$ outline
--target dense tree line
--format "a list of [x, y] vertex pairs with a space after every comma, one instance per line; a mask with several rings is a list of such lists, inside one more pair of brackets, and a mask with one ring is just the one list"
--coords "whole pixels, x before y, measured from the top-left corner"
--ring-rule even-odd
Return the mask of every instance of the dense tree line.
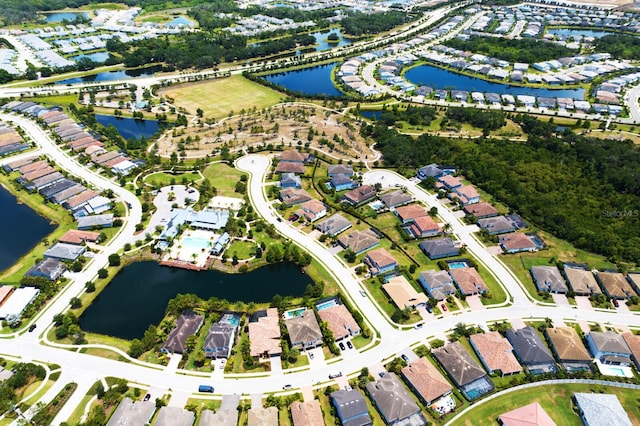
[[486, 110], [481, 110], [474, 108], [467, 108], [460, 107], [456, 108], [449, 108], [445, 114], [445, 118], [450, 121], [464, 123], [468, 123], [475, 127], [482, 129], [486, 132], [499, 129], [506, 124], [505, 116], [502, 111]]
[[599, 52], [609, 52], [614, 58], [621, 59], [632, 59], [634, 60], [640, 57], [640, 38], [631, 35], [619, 34], [611, 34], [595, 40], [595, 50]]
[[469, 51], [483, 54], [492, 57], [514, 63], [515, 62], [532, 63], [554, 59], [567, 56], [571, 56], [576, 54], [576, 50], [572, 49], [553, 43], [532, 39], [513, 39], [493, 37], [486, 37], [472, 36], [468, 40], [464, 40], [457, 38], [453, 38], [443, 42], [444, 45], [464, 51]]
[[345, 33], [351, 35], [356, 36], [369, 35], [381, 33], [408, 22], [412, 19], [411, 15], [402, 11], [388, 11], [390, 12], [372, 14], [364, 13], [353, 13], [349, 14], [342, 19], [341, 23]]
[[376, 140], [376, 148], [382, 152], [386, 166], [405, 168], [416, 168], [433, 162], [458, 165], [470, 180], [537, 226], [584, 249], [607, 256], [612, 259], [640, 263], [640, 150], [630, 141], [603, 140], [577, 135], [566, 129], [560, 135], [553, 124], [543, 123], [528, 115], [519, 115], [514, 118], [528, 134], [528, 143], [481, 139], [470, 141], [455, 140], [427, 135], [415, 139], [382, 125], [363, 127], [363, 134]]
[[[3, 414], [12, 409], [14, 404], [18, 402], [18, 398], [15, 391], [20, 388], [22, 388], [34, 380], [44, 380], [46, 373], [43, 367], [30, 363], [17, 363], [12, 367], [13, 375], [0, 383], [0, 414]], [[6, 360], [0, 360], [0, 365], [5, 366], [6, 364]]]
[[411, 126], [422, 125], [427, 126], [436, 118], [437, 114], [436, 110], [432, 107], [418, 107], [410, 105], [404, 110], [399, 111], [397, 105], [393, 105], [391, 109], [384, 105], [378, 120], [379, 123], [389, 126], [393, 126], [398, 121], [407, 121]]

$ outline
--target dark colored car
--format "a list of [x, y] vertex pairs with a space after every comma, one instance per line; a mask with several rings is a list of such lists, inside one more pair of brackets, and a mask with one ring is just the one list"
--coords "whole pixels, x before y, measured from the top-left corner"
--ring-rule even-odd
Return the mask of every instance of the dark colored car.
[[33, 324], [29, 327], [28, 332], [33, 332], [35, 330], [36, 326], [36, 324]]
[[345, 346], [344, 343], [340, 342], [339, 345], [339, 346], [341, 350], [345, 350]]
[[144, 402], [145, 400], [145, 402], [149, 400], [151, 397], [151, 396], [148, 392], [143, 399]]
[[353, 349], [353, 345], [352, 345], [351, 341], [347, 341], [347, 346], [349, 349]]

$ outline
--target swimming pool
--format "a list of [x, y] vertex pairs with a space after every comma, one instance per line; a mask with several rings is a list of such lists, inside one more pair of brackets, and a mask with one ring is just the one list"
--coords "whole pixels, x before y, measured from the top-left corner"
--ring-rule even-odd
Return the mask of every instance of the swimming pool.
[[380, 210], [384, 205], [380, 200], [376, 200], [376, 201], [370, 203], [369, 206], [375, 210]]
[[336, 305], [337, 304], [334, 298], [333, 300], [326, 301], [316, 305], [316, 309], [319, 311], [329, 308]]
[[221, 318], [219, 322], [223, 322], [227, 323], [236, 327], [239, 325], [240, 318], [238, 315], [230, 314], [224, 314]]
[[207, 249], [211, 247], [211, 241], [202, 238], [190, 237], [182, 239], [180, 245], [183, 247], [193, 249]]
[[283, 315], [284, 319], [288, 319], [292, 318], [301, 317], [306, 308], [299, 308], [294, 310], [286, 311]]
[[470, 266], [465, 262], [452, 262], [448, 264], [448, 265], [450, 269], [455, 269], [464, 268]]

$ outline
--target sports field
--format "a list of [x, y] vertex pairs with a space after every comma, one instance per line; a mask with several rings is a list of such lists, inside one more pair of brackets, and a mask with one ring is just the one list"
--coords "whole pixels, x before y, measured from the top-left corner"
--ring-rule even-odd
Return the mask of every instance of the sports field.
[[182, 84], [160, 89], [159, 95], [173, 98], [175, 107], [184, 107], [189, 113], [194, 114], [198, 108], [203, 109], [205, 118], [211, 118], [219, 120], [228, 116], [231, 111], [237, 115], [242, 109], [249, 111], [255, 106], [258, 110], [281, 102], [285, 95], [240, 76], [235, 75], [229, 77], [200, 82]]

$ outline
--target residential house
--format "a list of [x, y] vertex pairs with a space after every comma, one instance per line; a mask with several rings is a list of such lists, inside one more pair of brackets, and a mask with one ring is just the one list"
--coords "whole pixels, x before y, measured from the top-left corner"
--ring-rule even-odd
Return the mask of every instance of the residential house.
[[312, 399], [304, 402], [294, 401], [290, 406], [291, 415], [293, 422], [293, 426], [324, 426], [325, 424], [319, 401], [316, 399]]
[[451, 269], [448, 271], [459, 290], [466, 296], [485, 293], [488, 289], [487, 285], [483, 281], [478, 272], [474, 267], [464, 267]]
[[344, 175], [348, 177], [352, 177], [354, 173], [353, 168], [349, 165], [345, 165], [339, 164], [337, 165], [329, 165], [328, 168], [328, 176], [331, 178], [338, 175]]
[[437, 259], [455, 256], [459, 255], [460, 251], [459, 247], [455, 245], [449, 236], [444, 238], [441, 238], [432, 240], [424, 241], [419, 244], [420, 249], [432, 260]]
[[417, 178], [421, 180], [426, 179], [430, 177], [437, 179], [445, 174], [443, 170], [439, 166], [435, 164], [429, 164], [418, 169], [417, 174]]
[[232, 409], [219, 409], [215, 412], [205, 409], [201, 411], [198, 426], [237, 426], [238, 420], [238, 411], [235, 407]]
[[288, 150], [282, 152], [279, 156], [279, 162], [288, 162], [302, 164], [309, 162], [310, 156], [308, 153], [302, 153], [296, 150]]
[[428, 406], [443, 396], [449, 395], [453, 389], [451, 385], [440, 372], [427, 358], [424, 357], [412, 362], [402, 369], [402, 374], [405, 379], [424, 404]]
[[339, 213], [335, 213], [335, 214], [324, 220], [318, 223], [315, 227], [321, 232], [329, 236], [329, 237], [333, 237], [339, 234], [352, 226], [349, 220], [348, 220]]
[[300, 176], [293, 173], [282, 173], [280, 180], [280, 187], [284, 189], [285, 188], [294, 188], [298, 189], [302, 188], [302, 184]]
[[47, 258], [62, 260], [74, 261], [76, 260], [85, 253], [86, 249], [84, 246], [79, 246], [72, 244], [60, 243], [56, 243], [44, 252], [44, 257]]
[[446, 175], [439, 177], [438, 182], [442, 184], [443, 187], [449, 190], [454, 190], [462, 186], [462, 180], [459, 176], [447, 175]]
[[556, 293], [565, 294], [567, 291], [567, 286], [559, 270], [556, 266], [535, 266], [531, 268], [531, 274], [538, 291], [543, 291], [551, 293]]
[[343, 195], [343, 201], [344, 201], [354, 206], [358, 206], [363, 204], [371, 200], [376, 197], [376, 190], [373, 186], [367, 185], [363, 185], [349, 191]]
[[386, 425], [426, 424], [426, 421], [420, 412], [420, 408], [408, 392], [398, 377], [392, 371], [373, 382], [367, 383], [366, 389]]
[[234, 344], [237, 327], [238, 326], [226, 321], [222, 319], [211, 326], [206, 337], [203, 349], [207, 358], [215, 359], [219, 359], [223, 358], [228, 359], [231, 353], [231, 350]]
[[401, 190], [397, 190], [379, 196], [380, 201], [382, 201], [387, 208], [394, 208], [402, 206], [410, 203], [414, 200], [411, 195]]
[[379, 244], [378, 235], [370, 229], [368, 229], [361, 231], [355, 231], [348, 235], [339, 237], [338, 241], [341, 246], [346, 249], [351, 249], [355, 254], [360, 254], [378, 245]]
[[433, 350], [433, 355], [444, 369], [455, 384], [467, 398], [472, 399], [478, 398], [493, 389], [493, 385], [482, 368], [463, 347], [460, 342], [456, 341], [442, 347]]
[[507, 330], [506, 335], [507, 340], [510, 342], [519, 361], [532, 374], [551, 373], [556, 371], [556, 366], [555, 361], [550, 351], [534, 327], [527, 326], [518, 330], [512, 329]]
[[35, 277], [42, 277], [50, 280], [51, 281], [57, 281], [67, 269], [63, 263], [57, 259], [51, 258], [45, 258], [37, 263], [32, 267], [25, 273], [26, 276]]
[[631, 352], [623, 336], [612, 331], [599, 332], [591, 331], [586, 337], [587, 345], [592, 356], [602, 364], [629, 366], [631, 362]]
[[186, 345], [186, 341], [188, 337], [197, 333], [202, 325], [204, 317], [193, 312], [183, 312], [176, 321], [176, 326], [169, 334], [161, 349], [162, 352], [169, 353], [184, 353]]
[[314, 313], [312, 310], [304, 310], [300, 316], [289, 318], [285, 320], [285, 325], [286, 325], [291, 343], [291, 347], [295, 347], [299, 349], [309, 349], [314, 348], [322, 344], [323, 338], [320, 328]]
[[428, 297], [423, 293], [417, 292], [404, 276], [401, 275], [390, 278], [387, 283], [382, 285], [382, 288], [393, 301], [396, 306], [400, 309], [410, 308], [413, 309], [418, 306], [428, 304]]
[[439, 270], [428, 270], [420, 273], [420, 275], [418, 280], [429, 296], [439, 301], [444, 300], [448, 295], [452, 295], [456, 293], [456, 288], [454, 285], [453, 280], [447, 271]]
[[280, 161], [276, 167], [275, 173], [285, 173], [300, 174], [304, 174], [305, 170], [304, 164], [295, 162], [286, 162]]
[[547, 337], [551, 343], [551, 347], [556, 358], [563, 368], [567, 371], [574, 371], [576, 370], [591, 371], [591, 357], [584, 346], [580, 337], [575, 329], [571, 327], [558, 327], [556, 328], [547, 328], [545, 332]]
[[80, 245], [87, 242], [95, 242], [99, 239], [100, 234], [96, 232], [76, 230], [69, 230], [59, 238], [59, 242], [70, 244]]
[[0, 307], [0, 320], [6, 320], [11, 323], [12, 322], [19, 319], [24, 311], [36, 298], [40, 293], [40, 289], [33, 287], [21, 287], [14, 290], [7, 299], [5, 295], [5, 302]]
[[107, 214], [79, 217], [77, 219], [78, 225], [78, 229], [84, 230], [91, 229], [95, 229], [109, 227], [113, 227], [114, 215], [111, 213]]
[[605, 294], [612, 299], [627, 299], [637, 295], [628, 281], [627, 281], [622, 273], [614, 272], [606, 272], [598, 271], [596, 274], [596, 279], [600, 284]]
[[423, 207], [416, 204], [400, 207], [395, 210], [396, 215], [400, 218], [403, 223], [402, 228], [410, 237], [417, 238], [424, 238], [436, 236], [441, 233], [440, 225], [431, 218]]
[[180, 407], [174, 407], [162, 406], [159, 411], [153, 426], [193, 426], [195, 421], [195, 413]]
[[0, 306], [6, 302], [15, 290], [15, 287], [8, 285], [0, 285]]
[[513, 353], [513, 348], [507, 339], [501, 336], [499, 332], [493, 331], [494, 332], [481, 333], [470, 336], [470, 343], [488, 373], [492, 374], [499, 371], [502, 376], [516, 374], [522, 372], [522, 368]]
[[336, 408], [336, 413], [340, 421], [343, 426], [366, 426], [372, 424], [372, 420], [369, 415], [367, 406], [364, 395], [357, 389], [352, 389], [348, 390], [339, 390], [331, 393], [330, 396], [332, 404]]
[[632, 426], [632, 423], [625, 409], [621, 404], [616, 395], [612, 394], [588, 393], [576, 393], [572, 396], [575, 402], [581, 419], [584, 426]]
[[471, 185], [461, 185], [453, 190], [453, 192], [448, 197], [453, 200], [458, 200], [459, 203], [464, 206], [471, 204], [478, 203], [480, 200], [480, 196], [475, 187]]
[[342, 174], [338, 174], [331, 177], [330, 181], [330, 185], [337, 191], [350, 190], [359, 186], [359, 182], [354, 180], [350, 177], [346, 175]]
[[248, 414], [247, 426], [279, 426], [278, 411], [277, 407], [272, 406], [270, 407], [258, 407], [249, 409], [247, 414]]
[[326, 207], [323, 202], [313, 199], [312, 199], [300, 205], [300, 209], [296, 210], [296, 215], [300, 217], [304, 217], [308, 222], [313, 222], [325, 216], [327, 212]]
[[631, 359], [636, 367], [636, 369], [640, 369], [640, 336], [628, 332], [622, 334], [624, 340], [631, 353]]
[[372, 276], [383, 274], [393, 271], [398, 267], [398, 263], [388, 251], [384, 248], [380, 248], [375, 250], [368, 252], [364, 258], [364, 263], [369, 267], [369, 271]]
[[640, 273], [628, 273], [627, 275], [627, 279], [631, 285], [634, 290], [639, 293], [640, 293]]
[[503, 251], [504, 252], [510, 254], [521, 252], [530, 252], [534, 251], [538, 249], [537, 245], [531, 237], [526, 234], [522, 233], [514, 233], [499, 236], [499, 244]]
[[277, 356], [282, 353], [281, 342], [281, 335], [279, 323], [279, 316], [277, 308], [269, 308], [269, 309], [256, 312], [250, 317], [248, 325], [249, 329], [250, 353], [251, 357], [266, 357]]
[[498, 420], [501, 426], [556, 426], [556, 424], [537, 401], [530, 404], [515, 409], [499, 416]]
[[354, 335], [360, 334], [361, 329], [345, 305], [341, 304], [336, 304], [333, 306], [318, 310], [318, 314], [323, 322], [327, 323], [329, 330], [331, 331], [335, 341], [338, 341]]
[[132, 425], [144, 425], [149, 423], [156, 409], [155, 402], [150, 400], [148, 401], [134, 401], [128, 397], [125, 397], [113, 412], [106, 424], [108, 426], [120, 426], [125, 424]]
[[479, 203], [465, 205], [464, 210], [466, 214], [475, 216], [478, 219], [480, 219], [497, 216], [499, 214], [497, 210], [490, 203], [484, 202], [477, 202]]
[[407, 224], [411, 222], [415, 221], [415, 219], [421, 217], [428, 216], [428, 213], [424, 207], [418, 204], [409, 204], [411, 205], [402, 206], [395, 209], [394, 212], [402, 222], [403, 224]]
[[563, 271], [572, 290], [579, 296], [589, 296], [593, 295], [596, 296], [602, 293], [592, 272], [583, 267], [564, 264]]
[[490, 235], [497, 235], [507, 233], [514, 232], [516, 229], [511, 220], [504, 216], [495, 216], [493, 217], [484, 218], [478, 220], [478, 226], [482, 229], [486, 231]]
[[306, 202], [312, 199], [310, 195], [303, 189], [285, 188], [279, 192], [279, 199], [288, 206], [292, 206], [298, 204]]

